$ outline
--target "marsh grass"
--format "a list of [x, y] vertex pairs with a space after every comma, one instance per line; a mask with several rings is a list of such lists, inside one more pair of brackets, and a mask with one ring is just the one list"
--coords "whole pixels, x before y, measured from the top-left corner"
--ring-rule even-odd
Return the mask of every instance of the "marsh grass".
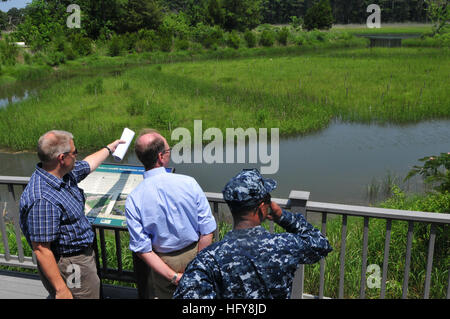
[[193, 119], [203, 119], [203, 127], [217, 127], [223, 130], [228, 127], [279, 127], [281, 135], [305, 134], [325, 128], [334, 117], [342, 121], [370, 123], [404, 123], [436, 118], [448, 118], [450, 114], [450, 103], [445, 79], [450, 71], [450, 65], [447, 51], [437, 49], [393, 48], [317, 50], [296, 56], [242, 58], [233, 60], [215, 60], [149, 65], [98, 75], [102, 90], [96, 91], [91, 77], [76, 76], [56, 83], [48, 88], [41, 90], [33, 97], [0, 110], [0, 146], [17, 150], [34, 149], [35, 142], [42, 133], [51, 129], [64, 129], [74, 133], [78, 148], [93, 149], [117, 138], [125, 126], [138, 131], [145, 126], [159, 129], [169, 139], [172, 128], [185, 127], [193, 131]]
[[405, 24], [386, 24], [382, 23], [381, 28], [368, 28], [366, 24], [360, 25], [334, 25], [332, 28], [333, 31], [343, 31], [347, 32], [351, 34], [421, 34], [430, 33], [432, 30], [432, 24], [419, 24], [415, 23]]

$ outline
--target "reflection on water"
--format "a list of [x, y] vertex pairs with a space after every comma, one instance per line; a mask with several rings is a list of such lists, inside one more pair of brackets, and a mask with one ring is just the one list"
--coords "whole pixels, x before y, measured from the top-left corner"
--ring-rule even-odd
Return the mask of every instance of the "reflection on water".
[[14, 103], [24, 100], [24, 99], [28, 98], [30, 92], [26, 91], [21, 95], [10, 95], [4, 98], [0, 98], [0, 108], [2, 108]]
[[[367, 186], [375, 179], [381, 181], [389, 174], [402, 180], [412, 166], [418, 164], [418, 159], [430, 155], [435, 155], [450, 151], [450, 120], [440, 120], [402, 126], [394, 125], [371, 125], [334, 122], [327, 129], [312, 135], [284, 139], [280, 140], [280, 169], [276, 174], [267, 176], [278, 180], [278, 187], [273, 193], [274, 197], [288, 198], [290, 190], [300, 190], [312, 192], [309, 200], [353, 204], [367, 204]], [[177, 173], [190, 175], [197, 179], [205, 192], [220, 192], [229, 179], [244, 168], [259, 167], [264, 164], [172, 164]], [[0, 153], [0, 175], [31, 176], [38, 158], [32, 153], [22, 153], [14, 154]], [[122, 163], [127, 164], [140, 164], [131, 148]], [[410, 191], [421, 191], [420, 185], [410, 185]], [[79, 153], [80, 160], [86, 154]]]
[[37, 93], [38, 90], [48, 84], [46, 81], [27, 81], [23, 82], [10, 84], [0, 86], [0, 109], [24, 100]]

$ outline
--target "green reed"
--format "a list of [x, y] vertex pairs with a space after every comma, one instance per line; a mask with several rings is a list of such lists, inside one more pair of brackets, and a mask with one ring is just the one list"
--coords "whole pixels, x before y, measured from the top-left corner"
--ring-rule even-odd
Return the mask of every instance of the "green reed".
[[222, 60], [207, 60], [195, 62], [184, 62], [123, 68], [121, 72], [106, 72], [97, 76], [68, 76], [44, 89], [39, 90], [36, 95], [22, 102], [0, 109], [0, 147], [17, 150], [34, 149], [36, 141], [43, 132], [52, 129], [64, 129], [74, 133], [78, 147], [87, 150], [99, 147], [119, 137], [125, 126], [138, 131], [144, 127], [158, 128], [167, 138], [175, 127], [185, 127], [193, 131], [193, 119], [202, 119], [204, 128], [217, 127], [223, 130], [228, 127], [278, 127], [282, 135], [305, 134], [325, 128], [333, 118], [348, 121], [371, 123], [406, 123], [435, 118], [448, 118], [450, 114], [450, 104], [446, 79], [450, 69], [447, 49], [390, 48], [320, 49], [305, 51], [300, 55], [268, 56]]

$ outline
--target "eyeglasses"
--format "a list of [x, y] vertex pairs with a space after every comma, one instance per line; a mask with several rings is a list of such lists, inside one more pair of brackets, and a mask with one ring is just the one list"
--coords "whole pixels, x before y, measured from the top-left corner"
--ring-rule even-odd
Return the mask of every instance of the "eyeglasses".
[[164, 154], [168, 152], [171, 152], [172, 148], [169, 148], [165, 150], [160, 153]]
[[74, 156], [76, 156], [78, 153], [78, 151], [76, 147], [75, 150], [72, 152], [65, 152], [62, 154], [70, 154]]

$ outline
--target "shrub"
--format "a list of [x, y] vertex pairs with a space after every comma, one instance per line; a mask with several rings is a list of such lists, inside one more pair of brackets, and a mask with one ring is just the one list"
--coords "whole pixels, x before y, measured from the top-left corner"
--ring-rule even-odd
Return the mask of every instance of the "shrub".
[[70, 45], [66, 45], [64, 49], [64, 53], [68, 61], [69, 60], [74, 60], [77, 56], [76, 52], [75, 51], [72, 46], [72, 45], [68, 44]]
[[240, 38], [238, 34], [234, 29], [231, 33], [228, 33], [227, 44], [230, 48], [231, 47], [235, 49], [238, 49], [240, 46]]
[[18, 56], [18, 48], [9, 36], [5, 36], [4, 40], [0, 40], [0, 63], [6, 65], [15, 65], [17, 56]]
[[202, 23], [198, 23], [192, 32], [193, 40], [201, 44], [208, 49], [212, 47], [217, 46], [223, 41], [223, 30], [218, 26], [213, 27], [205, 25]]
[[274, 32], [270, 30], [266, 29], [262, 31], [259, 43], [261, 43], [259, 44], [266, 47], [270, 47], [273, 46], [275, 38]]
[[137, 53], [145, 52], [150, 52], [154, 50], [155, 49], [155, 45], [152, 41], [151, 39], [141, 39], [136, 41], [134, 48]]
[[334, 19], [332, 14], [332, 10], [328, 0], [321, 0], [315, 3], [312, 7], [308, 9], [304, 18], [303, 28], [309, 31], [315, 29], [330, 29], [332, 25]]
[[304, 36], [300, 34], [301, 35], [297, 36], [295, 40], [297, 45], [301, 46], [305, 44], [305, 40]]
[[316, 35], [316, 39], [320, 41], [321, 42], [325, 42], [326, 38], [326, 34], [322, 32], [317, 32]]
[[49, 49], [46, 54], [46, 56], [45, 61], [47, 65], [52, 66], [57, 66], [61, 64], [65, 63], [66, 59], [64, 52], [61, 52], [54, 50]]
[[37, 51], [39, 52], [34, 53], [32, 57], [32, 63], [34, 63], [40, 65], [45, 65], [46, 63], [45, 57], [41, 51]]
[[436, 34], [435, 36], [427, 35], [429, 36], [424, 36], [424, 35], [419, 39], [406, 39], [402, 41], [402, 45], [408, 47], [429, 47], [442, 48], [446, 48], [450, 47], [450, 33], [445, 33], [443, 34]]
[[123, 43], [121, 37], [117, 35], [114, 35], [111, 39], [108, 45], [108, 54], [111, 56], [118, 56], [122, 53], [123, 49]]
[[255, 34], [251, 31], [250, 30], [246, 30], [244, 34], [244, 38], [246, 42], [248, 47], [251, 48], [255, 47], [256, 45], [256, 38]]
[[29, 64], [28, 65], [32, 64], [32, 55], [29, 53], [25, 51], [23, 54], [23, 56], [25, 64]]
[[120, 36], [121, 37], [123, 49], [128, 52], [133, 52], [134, 48], [135, 50], [135, 45], [139, 38], [138, 39], [138, 34], [137, 32], [129, 33], [128, 32]]
[[171, 30], [165, 28], [161, 28], [159, 31], [158, 38], [159, 46], [160, 50], [165, 52], [169, 52], [172, 50], [173, 40], [173, 34]]
[[350, 40], [354, 37], [353, 36], [351, 33], [347, 32], [339, 32], [337, 35], [337, 39], [344, 40]]
[[54, 50], [58, 52], [64, 52], [64, 50], [66, 46], [66, 39], [61, 33], [60, 35], [56, 35], [56, 36], [52, 38], [52, 42], [51, 43]]
[[89, 38], [85, 37], [84, 37], [80, 34], [74, 34], [70, 39], [71, 45], [72, 43], [72, 48], [78, 55], [82, 56], [86, 56], [92, 53], [92, 42]]
[[176, 39], [174, 44], [177, 51], [178, 50], [188, 50], [190, 46], [190, 45], [189, 41], [186, 39]]
[[190, 29], [188, 21], [189, 21], [189, 17], [183, 12], [176, 13], [178, 14], [173, 13], [169, 13], [165, 15], [163, 19], [162, 26], [166, 29], [170, 30], [174, 37], [185, 40], [187, 39], [190, 33]]
[[291, 21], [290, 24], [293, 29], [295, 30], [299, 30], [303, 24], [303, 19], [296, 16], [292, 16], [290, 17]]
[[287, 44], [288, 39], [289, 35], [289, 31], [287, 27], [283, 27], [282, 29], [277, 32], [277, 42], [282, 45], [286, 46]]
[[434, 189], [439, 192], [450, 192], [450, 153], [442, 153], [438, 156], [427, 156], [418, 160], [425, 163], [421, 166], [415, 165], [409, 173], [405, 179], [408, 179], [418, 174], [424, 178], [424, 182], [428, 184], [434, 185]]
[[157, 38], [156, 34], [154, 30], [150, 30], [140, 29], [137, 35], [137, 40], [135, 44], [134, 49], [138, 52], [148, 52], [152, 51], [156, 49], [156, 38]]

